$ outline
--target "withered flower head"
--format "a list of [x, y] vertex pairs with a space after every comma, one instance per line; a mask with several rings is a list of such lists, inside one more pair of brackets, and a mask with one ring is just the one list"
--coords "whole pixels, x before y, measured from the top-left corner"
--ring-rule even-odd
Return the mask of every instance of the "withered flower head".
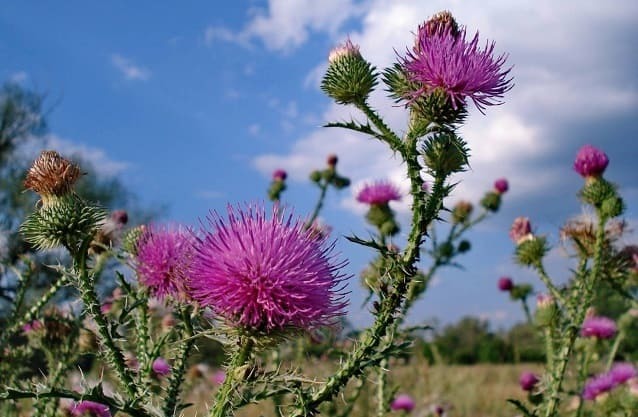
[[55, 151], [43, 151], [40, 155], [34, 162], [27, 174], [24, 184], [25, 188], [33, 190], [44, 198], [51, 196], [62, 196], [70, 193], [74, 185], [81, 175], [80, 167], [71, 161], [63, 157]]

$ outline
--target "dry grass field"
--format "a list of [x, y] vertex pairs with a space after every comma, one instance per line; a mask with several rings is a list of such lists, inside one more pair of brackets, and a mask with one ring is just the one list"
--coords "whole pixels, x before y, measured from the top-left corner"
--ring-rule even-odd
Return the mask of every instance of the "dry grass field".
[[[409, 365], [396, 364], [389, 373], [389, 383], [399, 386], [398, 393], [408, 393], [416, 400], [417, 406], [411, 415], [418, 416], [428, 416], [436, 404], [446, 407], [446, 417], [512, 417], [517, 415], [516, 409], [504, 401], [508, 398], [524, 399], [525, 395], [518, 386], [519, 374], [524, 370], [539, 371], [540, 365], [488, 365], [462, 366], [430, 366], [424, 361], [413, 360]], [[372, 377], [370, 383], [366, 385], [351, 415], [353, 417], [364, 417], [376, 415], [374, 381]], [[189, 399], [196, 405], [188, 410], [185, 416], [192, 417], [206, 415], [206, 400], [212, 397], [212, 391], [200, 388], [193, 391], [193, 396]], [[263, 417], [276, 416], [271, 401], [249, 406], [237, 413], [238, 417]], [[332, 367], [329, 363], [316, 361], [308, 363], [315, 375], [327, 375]], [[341, 405], [340, 399], [336, 399], [336, 406]]]

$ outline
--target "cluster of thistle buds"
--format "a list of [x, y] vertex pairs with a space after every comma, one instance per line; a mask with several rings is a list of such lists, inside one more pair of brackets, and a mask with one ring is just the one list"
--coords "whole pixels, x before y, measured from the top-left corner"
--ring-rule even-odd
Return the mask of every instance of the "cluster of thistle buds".
[[336, 169], [338, 161], [338, 156], [334, 154], [329, 154], [326, 159], [326, 168], [322, 170], [315, 170], [311, 172], [309, 177], [312, 182], [319, 185], [324, 184], [333, 186], [337, 189], [343, 189], [349, 187], [351, 182], [350, 179], [339, 174]]

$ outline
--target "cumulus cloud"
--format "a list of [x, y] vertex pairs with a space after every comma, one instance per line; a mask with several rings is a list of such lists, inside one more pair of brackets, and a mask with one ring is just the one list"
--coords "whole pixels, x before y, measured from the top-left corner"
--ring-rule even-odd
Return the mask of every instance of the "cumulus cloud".
[[111, 62], [114, 67], [123, 75], [125, 79], [130, 80], [134, 80], [145, 81], [149, 79], [151, 75], [151, 71], [146, 68], [137, 65], [132, 61], [119, 54], [113, 54], [111, 57]]
[[103, 149], [82, 144], [80, 144], [53, 134], [49, 134], [44, 137], [46, 148], [53, 149], [66, 156], [79, 156], [82, 160], [87, 161], [91, 164], [98, 174], [106, 176], [115, 176], [130, 168], [130, 164], [127, 162], [115, 160], [109, 157]]
[[294, 1], [284, 0], [269, 0], [267, 10], [256, 8], [251, 10], [252, 16], [242, 30], [236, 32], [224, 26], [210, 26], [205, 29], [204, 40], [208, 44], [218, 40], [235, 43], [244, 46], [250, 46], [250, 40], [259, 39], [268, 49], [277, 51], [288, 52], [298, 47], [307, 41], [311, 33], [325, 33], [334, 34], [338, 32], [346, 21], [361, 13], [362, 7], [353, 0], [298, 0]]

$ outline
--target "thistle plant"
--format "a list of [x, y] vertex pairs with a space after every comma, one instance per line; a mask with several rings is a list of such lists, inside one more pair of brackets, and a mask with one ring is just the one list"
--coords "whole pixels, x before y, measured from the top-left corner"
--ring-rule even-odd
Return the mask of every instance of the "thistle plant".
[[[274, 398], [278, 415], [296, 417], [317, 415], [343, 393], [350, 381], [360, 388], [371, 371], [377, 375], [377, 415], [384, 415], [392, 409], [408, 410], [386, 383], [384, 368], [410, 344], [400, 334], [407, 311], [424, 291], [438, 267], [456, 265], [455, 257], [471, 249], [463, 234], [499, 208], [508, 183], [499, 180], [480, 202], [483, 212], [472, 218], [472, 205], [460, 202], [452, 209], [447, 238], [438, 238], [435, 223], [440, 220], [456, 181], [453, 176], [469, 167], [469, 148], [458, 132], [472, 104], [481, 112], [498, 103], [512, 86], [505, 55], [494, 56], [494, 43], [480, 47], [478, 33], [471, 38], [447, 11], [436, 15], [419, 27], [414, 44], [391, 67], [379, 73], [350, 39], [330, 53], [322, 90], [339, 104], [355, 106], [366, 119], [326, 124], [360, 132], [384, 143], [403, 163], [410, 194], [402, 197], [389, 182], [370, 183], [359, 192], [358, 200], [368, 205], [367, 221], [377, 229], [368, 240], [353, 235], [347, 239], [373, 250], [376, 283], [371, 282], [373, 323], [343, 355], [338, 366], [326, 380], [312, 380], [295, 370], [269, 369], [261, 358], [279, 349], [284, 342], [327, 327], [336, 327], [347, 308], [345, 261], [334, 252], [335, 243], [325, 230], [317, 230], [316, 221], [329, 187], [344, 189], [351, 181], [336, 170], [338, 157], [328, 156], [326, 169], [311, 172], [311, 179], [321, 192], [310, 216], [297, 215], [280, 202], [287, 177], [285, 171], [275, 171], [269, 190], [272, 210], [259, 203], [229, 204], [224, 215], [212, 210], [198, 228], [153, 224], [127, 232], [119, 245], [118, 239], [104, 238], [111, 233], [105, 210], [75, 194], [74, 185], [81, 172], [79, 167], [51, 150], [42, 154], [29, 172], [24, 186], [40, 194], [42, 202], [21, 228], [26, 240], [41, 249], [59, 248], [68, 251], [73, 263], [54, 267], [61, 277], [51, 289], [54, 293], [61, 285], [74, 288], [79, 305], [64, 320], [70, 346], [80, 337], [93, 362], [75, 385], [65, 375], [80, 362], [76, 354], [56, 355], [52, 346], [41, 344], [51, 359], [27, 379], [17, 366], [10, 370], [9, 382], [0, 386], [0, 399], [14, 410], [28, 398], [37, 414], [55, 416], [60, 405], [70, 415], [156, 417], [179, 416], [189, 405], [184, 388], [189, 385], [189, 358], [205, 337], [221, 342], [226, 354], [225, 377], [207, 403], [210, 417], [227, 417], [246, 404]], [[410, 113], [405, 135], [399, 136], [370, 104], [370, 95], [381, 81], [392, 99]], [[594, 183], [582, 193], [584, 199], [594, 201], [607, 216], [622, 207], [611, 184]], [[39, 314], [50, 298], [43, 297], [2, 331], [0, 354], [22, 325], [43, 319], [46, 329], [47, 316]], [[97, 290], [105, 256], [119, 261], [129, 274], [116, 273], [118, 292], [107, 298]], [[532, 237], [522, 242], [521, 257], [535, 267], [538, 254], [545, 253], [544, 242]], [[401, 197], [410, 200], [410, 224], [402, 229], [389, 203]], [[18, 343], [21, 349], [9, 350], [10, 360], [17, 360], [20, 354], [35, 356], [34, 345]], [[563, 352], [556, 353], [554, 375], [564, 373]], [[421, 271], [419, 261], [427, 256], [433, 260], [429, 270]], [[600, 258], [601, 242], [594, 249], [594, 259]], [[595, 262], [593, 276], [597, 276], [601, 268]], [[555, 299], [566, 296], [556, 289]], [[59, 397], [72, 402], [58, 403]]]
[[[561, 238], [571, 247], [577, 266], [573, 271], [573, 277], [565, 284], [557, 284], [545, 269], [544, 260], [550, 249], [548, 239], [534, 232], [529, 218], [520, 217], [515, 220], [509, 234], [516, 245], [515, 258], [519, 264], [532, 268], [546, 287], [538, 296], [534, 323], [546, 340], [546, 367], [543, 375], [521, 376], [521, 387], [529, 392], [529, 405], [511, 400], [526, 416], [598, 415], [623, 416], [638, 408], [638, 399], [631, 393], [636, 371], [636, 366], [629, 363], [615, 363], [619, 347], [633, 318], [631, 313], [636, 305], [636, 265], [631, 246], [623, 247], [619, 240], [625, 229], [623, 221], [619, 219], [624, 210], [624, 204], [616, 186], [603, 177], [610, 158], [605, 153], [589, 144], [578, 150], [573, 169], [584, 178], [585, 182], [578, 195], [583, 204], [593, 211], [593, 215], [569, 220], [561, 230]], [[624, 326], [621, 331], [614, 320], [597, 314], [594, 307], [595, 296], [606, 287], [625, 298], [630, 309], [620, 317]], [[513, 299], [521, 299], [522, 295], [515, 296], [514, 292], [517, 288], [527, 296], [533, 288], [526, 284], [514, 285], [510, 282], [502, 287], [499, 281], [499, 288], [509, 290]], [[595, 376], [590, 376], [594, 370], [602, 371]], [[529, 308], [524, 304], [529, 318]]]

